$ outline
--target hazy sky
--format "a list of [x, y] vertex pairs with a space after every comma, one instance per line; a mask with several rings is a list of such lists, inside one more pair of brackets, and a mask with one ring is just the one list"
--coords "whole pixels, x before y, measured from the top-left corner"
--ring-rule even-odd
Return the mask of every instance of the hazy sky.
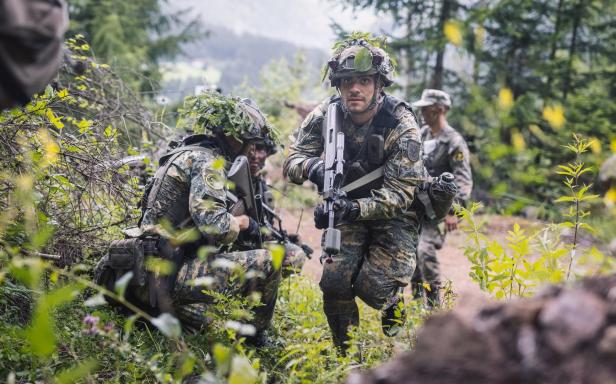
[[330, 48], [335, 37], [330, 28], [330, 23], [332, 19], [348, 30], [357, 30], [375, 32], [383, 30], [390, 30], [390, 22], [388, 17], [376, 17], [372, 11], [362, 11], [354, 13], [350, 10], [344, 10], [329, 0], [174, 0], [170, 2], [174, 8], [181, 8], [192, 7], [195, 13], [201, 15], [203, 20], [207, 24], [224, 25], [239, 33], [250, 33], [290, 41], [301, 45], [326, 49]]

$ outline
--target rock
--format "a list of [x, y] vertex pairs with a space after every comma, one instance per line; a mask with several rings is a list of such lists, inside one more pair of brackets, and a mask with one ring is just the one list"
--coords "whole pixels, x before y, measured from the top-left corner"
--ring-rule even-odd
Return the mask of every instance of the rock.
[[540, 324], [544, 329], [544, 335], [549, 345], [555, 350], [560, 353], [565, 353], [573, 349], [583, 342], [591, 340], [603, 326], [607, 312], [606, 304], [595, 295], [579, 290], [573, 291], [567, 291], [560, 295], [557, 299], [550, 302], [546, 305], [539, 317]]
[[419, 330], [415, 351], [400, 354], [391, 361], [367, 372], [354, 372], [346, 382], [352, 384], [387, 384], [391, 383], [430, 384], [444, 383], [505, 384], [616, 383], [616, 288], [616, 275], [583, 280], [572, 287], [554, 287], [545, 289], [537, 297], [505, 302], [468, 301], [448, 313], [440, 313], [429, 318]]

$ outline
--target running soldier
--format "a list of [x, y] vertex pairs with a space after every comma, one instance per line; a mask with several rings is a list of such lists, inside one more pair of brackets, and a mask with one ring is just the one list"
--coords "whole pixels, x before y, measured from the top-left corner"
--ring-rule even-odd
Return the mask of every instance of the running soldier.
[[[411, 207], [416, 187], [425, 177], [424, 169], [420, 156], [421, 147], [418, 123], [408, 104], [385, 93], [384, 88], [392, 84], [393, 65], [387, 53], [380, 46], [380, 41], [361, 38], [349, 38], [335, 46], [333, 56], [328, 63], [329, 81], [339, 94], [326, 99], [307, 116], [295, 135], [296, 139], [285, 162], [283, 172], [293, 183], [301, 184], [308, 179], [322, 191], [324, 180], [322, 125], [329, 105], [336, 102], [343, 113], [342, 131], [345, 135], [344, 149], [345, 171], [344, 186], [380, 168], [383, 176], [360, 188], [356, 189], [336, 203], [335, 226], [341, 231], [341, 252], [332, 256], [332, 263], [324, 263], [320, 284], [323, 294], [324, 308], [335, 344], [343, 353], [347, 347], [350, 327], [359, 325], [359, 311], [354, 297], [359, 297], [370, 306], [382, 311], [383, 332], [390, 337], [396, 335], [405, 316], [400, 294], [401, 288], [408, 284], [415, 267], [419, 225], [418, 215]], [[315, 208], [315, 223], [318, 229], [327, 227], [327, 215], [322, 205]]]
[[[444, 172], [451, 172], [455, 177], [455, 182], [458, 187], [458, 192], [455, 202], [463, 206], [470, 197], [473, 183], [468, 148], [464, 138], [453, 128], [447, 122], [446, 115], [452, 104], [450, 95], [440, 90], [427, 89], [423, 91], [421, 99], [411, 105], [415, 108], [421, 108], [421, 112], [425, 125], [421, 130], [421, 136], [423, 143], [423, 161], [430, 176], [437, 176]], [[437, 252], [443, 245], [446, 233], [457, 229], [458, 219], [451, 210], [444, 220], [444, 226], [432, 221], [423, 221], [417, 255], [417, 267], [412, 279], [412, 286], [416, 297], [423, 298], [425, 289], [429, 307], [440, 307], [440, 295], [441, 281]], [[429, 285], [429, 289], [424, 288], [423, 281]]]

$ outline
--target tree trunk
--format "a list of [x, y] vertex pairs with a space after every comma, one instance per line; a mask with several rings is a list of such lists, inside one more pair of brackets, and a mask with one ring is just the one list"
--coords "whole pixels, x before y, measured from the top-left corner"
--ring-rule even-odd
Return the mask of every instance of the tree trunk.
[[[564, 0], [559, 0], [556, 13], [555, 29], [552, 37], [551, 48], [549, 59], [550, 63], [554, 61], [558, 43], [560, 32], [562, 20], [562, 7]], [[551, 87], [553, 79], [551, 71], [547, 81], [547, 88], [551, 95]]]
[[444, 55], [446, 46], [445, 37], [443, 31], [445, 22], [449, 19], [454, 0], [443, 0], [437, 28], [438, 28], [438, 32], [441, 42], [439, 45], [439, 49], [436, 56], [436, 60], [431, 85], [432, 88], [437, 89], [442, 89], [444, 68]]
[[567, 101], [566, 100], [570, 89], [571, 75], [572, 69], [573, 59], [576, 52], [576, 47], [578, 31], [579, 26], [582, 18], [582, 14], [583, 6], [582, 1], [579, 1], [574, 8], [574, 15], [573, 26], [569, 48], [568, 63], [566, 72], [564, 80], [563, 91], [563, 100]]

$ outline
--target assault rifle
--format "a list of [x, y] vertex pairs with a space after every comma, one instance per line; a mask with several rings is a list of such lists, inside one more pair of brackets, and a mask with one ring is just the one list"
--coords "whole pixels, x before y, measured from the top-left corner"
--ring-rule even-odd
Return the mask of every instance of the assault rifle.
[[[254, 191], [254, 184], [250, 172], [248, 159], [244, 156], [238, 156], [234, 162], [228, 174], [228, 179], [235, 184], [235, 194], [228, 192], [229, 199], [235, 204], [241, 201], [246, 213], [259, 224], [259, 228], [265, 228], [268, 233], [277, 241], [284, 244], [286, 242], [298, 243], [298, 237], [293, 235], [289, 236], [283, 228], [281, 219], [275, 212], [264, 200], [265, 192], [261, 184], [258, 185], [258, 190]], [[300, 245], [308, 257], [314, 252], [308, 245]], [[261, 247], [263, 239], [260, 235], [258, 246]], [[278, 228], [274, 227], [273, 220], [278, 221]]]
[[[249, 167], [249, 163], [246, 156], [238, 156], [235, 160], [230, 169], [228, 175], [228, 179], [234, 183], [237, 197], [230, 193], [231, 201], [235, 196], [235, 203], [242, 199], [247, 215], [257, 222], [261, 226], [263, 222], [262, 197], [260, 194], [255, 194]], [[262, 237], [259, 233], [258, 246], [262, 247]]]
[[344, 162], [344, 142], [345, 138], [344, 134], [341, 130], [342, 124], [342, 113], [337, 103], [331, 103], [328, 108], [323, 127], [323, 135], [325, 151], [324, 171], [324, 184], [322, 193], [324, 202], [324, 209], [328, 216], [328, 226], [325, 230], [324, 250], [320, 260], [330, 263], [333, 261], [332, 256], [340, 252], [341, 236], [340, 230], [334, 228], [335, 211], [334, 206], [337, 202], [339, 198], [344, 197], [345, 193], [342, 189]]

